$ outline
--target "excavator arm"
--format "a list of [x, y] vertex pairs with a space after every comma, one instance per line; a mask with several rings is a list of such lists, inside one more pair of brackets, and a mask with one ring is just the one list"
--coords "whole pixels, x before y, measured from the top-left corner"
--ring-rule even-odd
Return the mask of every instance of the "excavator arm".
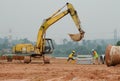
[[[81, 29], [79, 17], [78, 18], [77, 12], [72, 5], [73, 4], [68, 3], [56, 12], [50, 17], [46, 19], [40, 27], [37, 38], [37, 40], [35, 48], [35, 52], [38, 54], [42, 54], [45, 48], [45, 33], [48, 28], [53, 24], [68, 14], [70, 14], [79, 32], [79, 34], [69, 34], [72, 40], [76, 41], [80, 41], [84, 36], [84, 31]], [[67, 10], [60, 12], [65, 6], [67, 6]]]

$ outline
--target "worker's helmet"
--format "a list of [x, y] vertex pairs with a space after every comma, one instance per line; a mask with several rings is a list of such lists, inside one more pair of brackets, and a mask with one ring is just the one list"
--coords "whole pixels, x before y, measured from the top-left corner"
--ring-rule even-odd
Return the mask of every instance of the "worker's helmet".
[[93, 52], [94, 50], [95, 49], [90, 50]]
[[72, 52], [75, 53], [74, 49]]

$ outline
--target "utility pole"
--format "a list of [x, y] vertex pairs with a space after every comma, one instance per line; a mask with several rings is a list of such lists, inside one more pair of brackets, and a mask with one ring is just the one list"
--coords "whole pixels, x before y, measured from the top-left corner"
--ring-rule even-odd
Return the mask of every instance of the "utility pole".
[[8, 46], [11, 47], [12, 45], [12, 29], [9, 29], [9, 30], [8, 34], [9, 32], [8, 37]]
[[114, 32], [114, 44], [116, 44], [118, 40], [117, 33], [117, 29], [115, 29]]

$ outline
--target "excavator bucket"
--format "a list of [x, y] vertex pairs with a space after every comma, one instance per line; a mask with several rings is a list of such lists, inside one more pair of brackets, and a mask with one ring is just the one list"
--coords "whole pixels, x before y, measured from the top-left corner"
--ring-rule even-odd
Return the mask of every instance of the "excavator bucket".
[[79, 41], [84, 37], [84, 33], [79, 33], [77, 34], [69, 34], [69, 35], [73, 41]]

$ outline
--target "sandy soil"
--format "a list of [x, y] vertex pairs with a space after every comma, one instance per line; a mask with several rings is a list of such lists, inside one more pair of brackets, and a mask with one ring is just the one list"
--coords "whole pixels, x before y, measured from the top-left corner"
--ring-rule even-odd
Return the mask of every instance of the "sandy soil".
[[35, 60], [33, 61], [29, 64], [25, 64], [19, 61], [15, 61], [8, 63], [10, 62], [0, 62], [0, 81], [120, 81], [120, 67], [119, 65], [110, 67], [108, 67], [105, 65], [82, 65], [78, 64], [66, 63], [66, 60], [64, 59], [60, 59], [52, 58], [51, 60], [51, 64], [44, 64], [39, 60]]

